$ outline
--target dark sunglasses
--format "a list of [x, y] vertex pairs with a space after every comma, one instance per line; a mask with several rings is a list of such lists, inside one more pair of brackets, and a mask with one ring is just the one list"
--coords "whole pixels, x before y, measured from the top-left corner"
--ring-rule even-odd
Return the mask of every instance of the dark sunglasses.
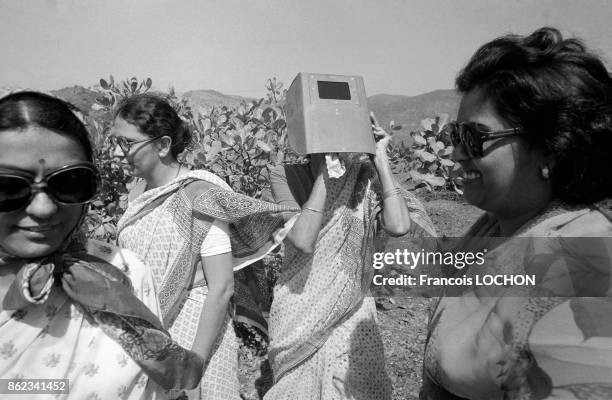
[[155, 141], [165, 136], [163, 135], [147, 139], [136, 141], [130, 141], [124, 137], [120, 136], [110, 136], [109, 140], [113, 146], [118, 146], [123, 152], [126, 156], [130, 152], [133, 146], [137, 144], [142, 144]]
[[521, 128], [512, 128], [503, 130], [493, 131], [485, 125], [473, 122], [467, 122], [459, 123], [453, 122], [448, 125], [448, 129], [453, 146], [456, 147], [461, 144], [463, 145], [466, 153], [470, 158], [481, 158], [484, 154], [483, 146], [484, 142], [504, 137], [523, 134]]
[[36, 193], [45, 192], [59, 204], [82, 204], [92, 200], [96, 193], [100, 176], [92, 163], [79, 163], [54, 170], [46, 174], [40, 182], [35, 182], [35, 175], [27, 172], [0, 167], [0, 212], [6, 212], [15, 211], [25, 207], [29, 204]]

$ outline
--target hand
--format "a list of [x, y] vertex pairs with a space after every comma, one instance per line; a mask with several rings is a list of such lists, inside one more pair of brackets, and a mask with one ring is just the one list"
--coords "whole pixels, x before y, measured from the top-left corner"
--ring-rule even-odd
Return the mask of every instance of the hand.
[[391, 139], [391, 135], [379, 126], [372, 125], [373, 133], [376, 140], [376, 149], [378, 153], [380, 151], [385, 153]]
[[438, 339], [439, 347], [439, 364], [443, 372], [445, 384], [452, 392], [460, 396], [478, 399], [497, 399], [502, 397], [501, 386], [503, 379], [504, 364], [508, 359], [511, 349], [511, 345], [505, 341], [504, 333], [506, 322], [501, 318], [496, 299], [492, 298], [479, 299], [467, 296], [450, 300], [445, 310], [445, 326]]
[[379, 125], [372, 111], [370, 117], [372, 124], [372, 130], [375, 137], [376, 143], [376, 152], [373, 160], [375, 163], [386, 160], [387, 153], [387, 149], [391, 139], [391, 135], [382, 128]]

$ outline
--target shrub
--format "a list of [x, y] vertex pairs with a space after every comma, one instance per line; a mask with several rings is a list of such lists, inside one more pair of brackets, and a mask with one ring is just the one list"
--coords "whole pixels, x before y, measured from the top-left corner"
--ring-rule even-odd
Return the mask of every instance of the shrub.
[[[453, 179], [458, 175], [459, 166], [451, 160], [452, 146], [446, 127], [447, 118], [436, 117], [435, 119], [428, 118], [421, 121], [422, 130], [410, 133], [414, 142], [408, 146], [403, 142], [391, 145], [389, 151], [392, 170], [409, 190], [423, 188], [429, 191], [450, 190], [460, 192]], [[399, 127], [394, 126], [392, 121], [389, 128], [393, 130]]]

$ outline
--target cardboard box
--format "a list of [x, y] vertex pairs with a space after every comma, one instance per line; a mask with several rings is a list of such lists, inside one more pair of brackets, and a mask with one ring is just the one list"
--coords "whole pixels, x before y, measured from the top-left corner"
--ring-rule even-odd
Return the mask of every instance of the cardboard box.
[[349, 76], [322, 74], [300, 72], [293, 81], [287, 93], [286, 108], [287, 126], [290, 145], [292, 149], [301, 154], [345, 152], [375, 153], [375, 143], [372, 131], [363, 78], [359, 76]]

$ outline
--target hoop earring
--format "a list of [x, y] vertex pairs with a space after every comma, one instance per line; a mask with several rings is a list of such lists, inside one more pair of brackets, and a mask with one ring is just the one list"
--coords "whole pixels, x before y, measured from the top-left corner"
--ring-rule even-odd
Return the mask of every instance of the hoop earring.
[[544, 179], [549, 179], [550, 177], [550, 169], [546, 166], [541, 169], [541, 174]]

